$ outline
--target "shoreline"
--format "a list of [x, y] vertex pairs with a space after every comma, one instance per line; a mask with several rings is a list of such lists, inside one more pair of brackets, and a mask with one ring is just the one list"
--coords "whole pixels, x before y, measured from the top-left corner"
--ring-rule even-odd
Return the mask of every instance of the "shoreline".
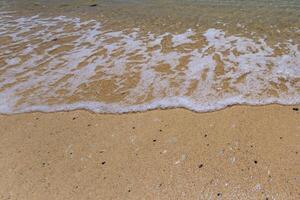
[[[160, 105], [153, 108], [152, 108], [147, 104], [128, 106], [129, 107], [138, 107], [140, 106], [149, 107], [145, 109], [138, 110], [126, 109], [129, 110], [133, 110], [131, 111], [110, 112], [108, 111], [95, 111], [91, 109], [87, 108], [81, 108], [80, 106], [76, 106], [77, 105], [83, 103], [81, 102], [77, 102], [79, 103], [70, 104], [68, 105], [68, 109], [62, 109], [58, 108], [53, 110], [48, 111], [44, 111], [44, 109], [46, 109], [52, 106], [37, 106], [36, 105], [37, 109], [33, 109], [33, 111], [23, 111], [7, 113], [3, 112], [2, 114], [0, 111], [0, 116], [9, 116], [27, 114], [39, 113], [44, 114], [50, 113], [73, 112], [88, 112], [92, 114], [101, 115], [119, 115], [136, 114], [157, 111], [161, 111], [176, 110], [176, 109], [189, 111], [193, 113], [200, 114], [212, 113], [217, 112], [228, 109], [232, 107], [266, 107], [270, 106], [289, 107], [300, 107], [300, 103], [290, 104], [276, 103], [254, 104], [256, 103], [251, 104], [247, 103], [237, 103], [229, 104], [225, 106], [218, 108], [207, 109], [206, 111], [200, 111], [191, 109], [186, 106], [166, 106]], [[56, 105], [58, 106], [53, 106], [56, 107], [62, 107], [66, 105]], [[74, 106], [77, 108], [70, 108], [70, 107]], [[90, 102], [92, 103], [99, 104], [96, 102]], [[123, 106], [119, 106], [117, 107], [121, 107]]]
[[253, 1], [235, 0], [161, 1], [157, 0], [147, 1], [53, 0], [0, 0], [0, 44], [3, 44], [0, 61], [0, 200], [48, 200], [128, 199], [132, 200], [197, 199], [203, 200], [218, 199], [242, 200], [249, 199], [275, 200], [280, 199], [300, 199], [300, 19], [299, 15], [300, 1], [292, 0]]
[[[249, 103], [242, 104], [236, 103], [238, 104], [233, 104], [225, 106], [225, 107], [213, 109], [209, 109], [206, 111], [199, 111], [191, 109], [188, 108], [183, 106], [179, 106], [161, 107], [151, 108], [144, 110], [117, 112], [110, 112], [102, 111], [98, 112], [87, 108], [83, 108], [65, 109], [67, 110], [59, 109], [51, 111], [45, 111], [37, 109], [38, 110], [30, 111], [23, 111], [12, 113], [1, 113], [0, 111], [0, 116], [11, 116], [27, 114], [48, 114], [59, 113], [80, 112], [87, 112], [91, 114], [100, 115], [126, 115], [137, 114], [141, 114], [149, 112], [169, 111], [176, 110], [183, 110], [189, 112], [191, 112], [197, 114], [206, 114], [218, 112], [235, 107], [242, 107], [240, 108], [247, 107], [251, 108], [260, 107], [278, 106], [281, 107], [294, 107], [300, 109], [297, 107], [300, 107], [300, 103], [292, 104], [271, 103], [261, 104], [247, 104]], [[45, 107], [43, 106], [37, 106], [40, 107]]]
[[298, 106], [267, 105], [269, 106], [233, 106], [219, 111], [206, 113], [197, 113], [184, 109], [155, 110], [146, 112], [125, 114], [99, 114], [81, 110], [77, 111], [46, 113], [27, 113], [12, 115], [0, 115], [1, 136], [0, 141], [0, 169], [5, 173], [0, 176], [0, 198], [5, 199], [131, 199], [266, 199], [296, 199], [300, 197], [300, 191], [297, 186], [300, 182], [300, 134], [300, 111], [293, 110]]

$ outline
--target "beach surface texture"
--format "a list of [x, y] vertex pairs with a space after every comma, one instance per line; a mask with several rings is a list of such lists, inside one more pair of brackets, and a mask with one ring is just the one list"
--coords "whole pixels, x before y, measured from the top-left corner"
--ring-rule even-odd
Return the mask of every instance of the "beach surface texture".
[[293, 200], [300, 199], [300, 0], [150, 0], [0, 0], [0, 200], [30, 200], [143, 199], [234, 199]]
[[35, 113], [6, 116], [0, 116], [1, 137], [0, 144], [0, 167], [1, 171], [0, 182], [0, 199], [28, 199], [32, 200], [49, 199], [192, 199], [300, 199], [300, 175], [299, 171], [300, 161], [300, 112], [289, 106], [273, 106], [257, 107], [241, 106], [236, 106], [212, 113], [196, 113], [183, 109], [161, 110], [119, 115], [101, 114], [95, 114], [85, 111], [60, 112], [56, 113]]

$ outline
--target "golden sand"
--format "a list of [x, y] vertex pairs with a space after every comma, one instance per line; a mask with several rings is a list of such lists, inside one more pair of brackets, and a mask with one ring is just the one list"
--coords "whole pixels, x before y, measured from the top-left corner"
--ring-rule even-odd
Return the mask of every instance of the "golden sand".
[[5, 116], [0, 116], [0, 199], [26, 199], [30, 200], [51, 199], [184, 199], [300, 199], [300, 114], [299, 107], [271, 105], [258, 107], [236, 106], [212, 113], [196, 113], [182, 109], [164, 110], [118, 115], [95, 114], [85, 111], [60, 112], [56, 113], [33, 113]]
[[[300, 199], [300, 106], [235, 106], [211, 113], [197, 113], [183, 109], [157, 110], [140, 113], [118, 114], [97, 114], [82, 110], [78, 111], [47, 113], [28, 113], [13, 115], [0, 115], [0, 199], [26, 200], [111, 199], [239, 199]], [[14, 11], [17, 19], [30, 21], [23, 26], [15, 26], [15, 17], [9, 23], [3, 18], [4, 31], [13, 36], [16, 30], [23, 31], [32, 25], [31, 29], [22, 33], [20, 37], [29, 39], [13, 44], [13, 37], [0, 36], [0, 43], [5, 46], [0, 57], [0, 66], [8, 64], [0, 70], [0, 83], [5, 83], [0, 89], [2, 109], [24, 104], [24, 109], [33, 105], [57, 105], [61, 103], [74, 103], [82, 101], [119, 102], [130, 94], [127, 89], [136, 85], [142, 79], [140, 70], [128, 70], [146, 63], [143, 59], [148, 54], [161, 49], [161, 55], [177, 52], [175, 65], [157, 60], [155, 56], [151, 56], [155, 73], [160, 73], [163, 82], [168, 74], [172, 74], [171, 66], [179, 74], [169, 79], [168, 87], [161, 89], [157, 95], [174, 92], [171, 96], [192, 96], [200, 82], [206, 83], [211, 77], [219, 82], [211, 87], [217, 91], [240, 94], [225, 76], [229, 71], [235, 73], [238, 69], [238, 63], [225, 67], [224, 62], [232, 50], [234, 57], [258, 53], [257, 45], [264, 52], [264, 47], [272, 47], [273, 51], [268, 51], [265, 58], [278, 57], [290, 54], [292, 63], [290, 68], [296, 71], [300, 39], [300, 21], [298, 5], [261, 6], [251, 7], [245, 6], [227, 5], [210, 5], [171, 1], [146, 1], [142, 3], [113, 3], [109, 1], [63, 0], [40, 1], [30, 0], [0, 1], [0, 9]], [[235, 47], [215, 53], [215, 48], [209, 47], [203, 56], [211, 54], [214, 65], [206, 67], [191, 80], [182, 94], [177, 89], [183, 85], [177, 78], [183, 76], [194, 56], [188, 53], [208, 44], [202, 33], [212, 28], [222, 31], [220, 35], [239, 37], [253, 45], [239, 51]], [[299, 84], [300, 80], [296, 73], [286, 73], [290, 76], [283, 77], [275, 73], [266, 83], [269, 87], [260, 94], [276, 98], [289, 92], [294, 99], [300, 94]], [[135, 50], [127, 52], [120, 47], [109, 54], [103, 45], [95, 46], [101, 35], [108, 35], [103, 39], [104, 45], [126, 45], [118, 37], [109, 36], [121, 30], [123, 38], [135, 38], [136, 27], [141, 38], [136, 42], [150, 42], [144, 39], [149, 34], [161, 37], [161, 41], [156, 45], [146, 45], [144, 54]], [[99, 28], [91, 19], [101, 23], [102, 32], [91, 42], [83, 37], [75, 50], [95, 49], [80, 60], [78, 56], [62, 58], [75, 47], [73, 43], [90, 30], [91, 34]], [[71, 73], [78, 70], [77, 76], [85, 75], [84, 69], [102, 56], [110, 58], [101, 69], [80, 79]], [[123, 90], [119, 90], [114, 81], [120, 72], [118, 68], [113, 71], [114, 62], [125, 55], [127, 62], [123, 76]], [[153, 90], [149, 85], [149, 94], [142, 96], [145, 87], [132, 94], [137, 104], [154, 99]], [[188, 32], [191, 27], [195, 35], [188, 36], [189, 42], [176, 45], [171, 41], [176, 36]], [[245, 84], [251, 75], [251, 70], [234, 77], [233, 85]], [[263, 62], [266, 74], [274, 69], [274, 63]], [[35, 64], [29, 58], [47, 54]], [[29, 45], [33, 45], [35, 53], [23, 51]], [[59, 71], [66, 62], [71, 69]], [[72, 90], [68, 90], [74, 81], [79, 83]], [[46, 36], [56, 30], [60, 31], [58, 35]], [[17, 85], [21, 87], [11, 91], [3, 92]], [[260, 81], [267, 77], [259, 72]], [[265, 39], [266, 45], [262, 45], [259, 39]], [[9, 98], [11, 94], [16, 94], [17, 99]], [[288, 104], [292, 99], [282, 97]], [[40, 35], [32, 38], [33, 34], [40, 31]], [[111, 73], [111, 77], [99, 78]], [[196, 99], [203, 99], [203, 95], [198, 95]], [[290, 62], [279, 65], [287, 67]], [[254, 92], [245, 93], [246, 98]], [[248, 89], [258, 90], [251, 85]], [[43, 75], [46, 79], [36, 79]], [[43, 26], [36, 26], [39, 21]], [[208, 85], [200, 84], [205, 89]], [[78, 24], [75, 18], [80, 17]], [[129, 41], [128, 47], [133, 47]]]

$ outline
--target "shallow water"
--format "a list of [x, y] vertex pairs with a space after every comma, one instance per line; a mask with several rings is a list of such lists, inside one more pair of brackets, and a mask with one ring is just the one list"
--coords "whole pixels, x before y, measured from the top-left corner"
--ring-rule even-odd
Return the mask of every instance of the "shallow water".
[[287, 0], [242, 1], [216, 0], [177, 1], [173, 0], [164, 1], [44, 1], [1, 1], [0, 24], [0, 113], [15, 113], [33, 111], [52, 111], [84, 108], [97, 112], [120, 112], [141, 111], [158, 108], [183, 107], [200, 112], [220, 109], [233, 104], [252, 104], [259, 105], [272, 103], [289, 104], [296, 104], [300, 102], [300, 1]]

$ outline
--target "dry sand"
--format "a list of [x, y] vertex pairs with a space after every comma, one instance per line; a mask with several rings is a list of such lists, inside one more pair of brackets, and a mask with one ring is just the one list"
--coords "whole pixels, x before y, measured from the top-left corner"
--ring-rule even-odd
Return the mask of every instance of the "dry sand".
[[291, 106], [284, 106], [273, 105], [260, 107], [236, 106], [212, 113], [196, 113], [182, 109], [162, 110], [120, 115], [96, 114], [85, 111], [79, 111], [52, 113], [33, 113], [8, 116], [0, 115], [0, 199], [36, 200], [47, 199], [81, 199], [235, 199], [300, 199], [300, 111]]

